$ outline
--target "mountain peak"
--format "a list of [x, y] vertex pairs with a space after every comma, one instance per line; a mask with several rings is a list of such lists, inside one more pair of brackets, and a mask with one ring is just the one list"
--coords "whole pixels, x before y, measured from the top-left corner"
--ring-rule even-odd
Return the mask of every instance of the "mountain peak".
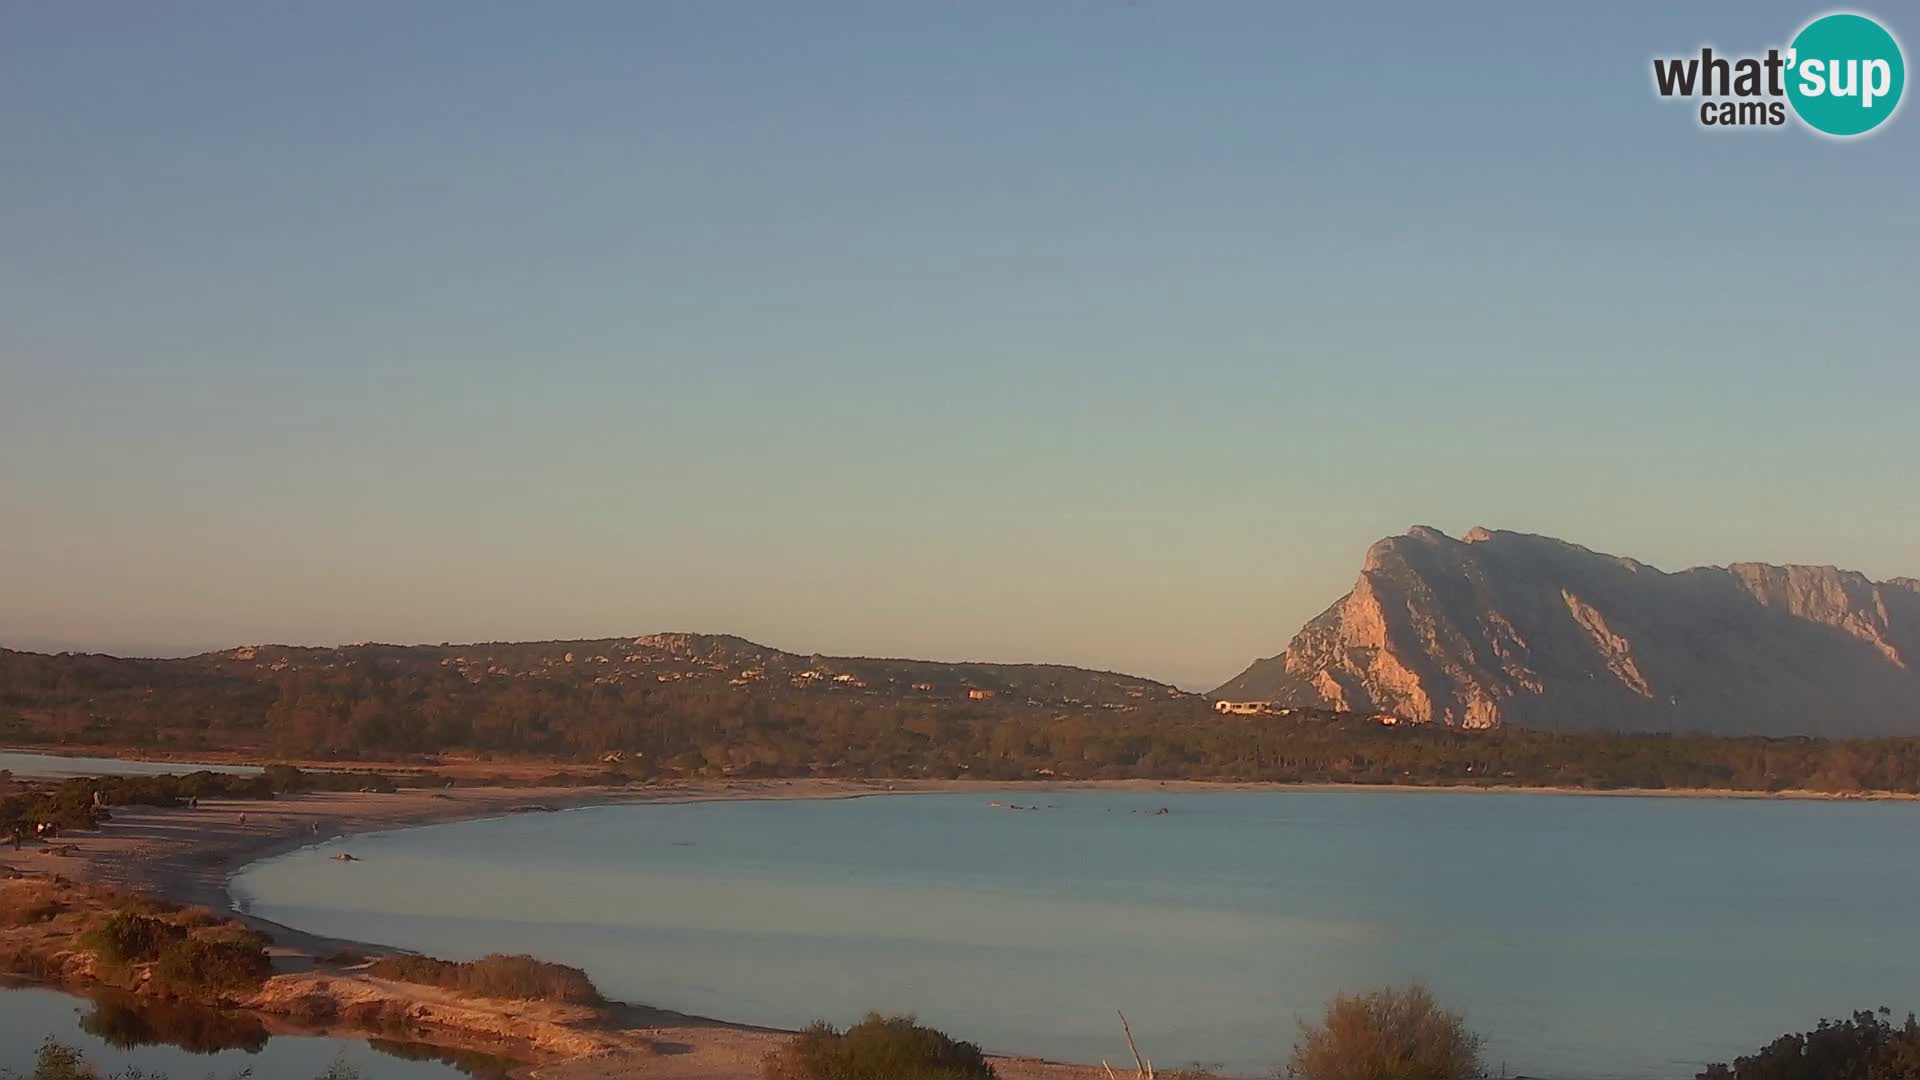
[[1640, 562], [1546, 536], [1473, 527], [1459, 542], [1428, 525], [1371, 545], [1354, 588], [1300, 630], [1283, 653], [1256, 663], [1214, 693], [1220, 697], [1382, 712], [1448, 725], [1773, 734], [1920, 734], [1920, 591], [1907, 578], [1884, 583], [1835, 567], [1738, 563], [1668, 574]]

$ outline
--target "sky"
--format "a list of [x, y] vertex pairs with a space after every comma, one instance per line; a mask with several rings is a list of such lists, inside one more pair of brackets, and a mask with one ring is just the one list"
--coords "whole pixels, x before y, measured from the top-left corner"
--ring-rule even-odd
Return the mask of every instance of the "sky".
[[[1669, 568], [1744, 560], [1837, 564], [1881, 578], [1920, 571], [1920, 120], [1911, 105], [1866, 139], [1826, 140], [1802, 128], [1713, 131], [1651, 90], [1651, 57], [1781, 46], [1820, 8], [1770, 3], [1429, 5], [1134, 2], [616, 3], [0, 3], [0, 645], [167, 655], [236, 644], [578, 638], [678, 629], [729, 632], [800, 652], [1077, 663], [1210, 687], [1267, 654], [1350, 587], [1369, 543], [1417, 524], [1543, 532]], [[1920, 13], [1883, 10], [1913, 58]]]

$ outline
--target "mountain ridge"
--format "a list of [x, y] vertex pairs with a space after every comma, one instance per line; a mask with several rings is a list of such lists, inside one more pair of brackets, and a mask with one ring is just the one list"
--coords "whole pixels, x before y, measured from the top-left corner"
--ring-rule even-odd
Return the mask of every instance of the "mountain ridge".
[[1388, 713], [1414, 721], [1473, 728], [1513, 725], [1555, 730], [1661, 731], [1777, 735], [1920, 734], [1920, 581], [1905, 577], [1879, 583], [1839, 567], [1744, 562], [1669, 571], [1551, 537], [1476, 527], [1457, 540], [1430, 526], [1371, 544], [1353, 589], [1302, 627], [1282, 653], [1260, 660], [1213, 692], [1215, 697]]

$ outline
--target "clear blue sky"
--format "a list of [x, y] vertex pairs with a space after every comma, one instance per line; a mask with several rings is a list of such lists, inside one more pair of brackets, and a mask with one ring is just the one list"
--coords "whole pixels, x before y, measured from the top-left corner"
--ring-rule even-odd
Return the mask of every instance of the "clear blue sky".
[[[1267, 653], [1349, 586], [1368, 543], [1415, 523], [1541, 531], [1672, 567], [1746, 559], [1835, 563], [1883, 577], [1920, 570], [1920, 117], [1911, 105], [1868, 140], [1824, 141], [1800, 129], [1714, 133], [1650, 90], [1650, 56], [1782, 45], [1816, 8], [1766, 3], [1494, 6], [1119, 2], [97, 4], [0, 1], [0, 643], [169, 653], [241, 642], [442, 641], [716, 629], [803, 651], [1079, 662], [1208, 686]], [[1883, 9], [1913, 58], [1920, 14]]]

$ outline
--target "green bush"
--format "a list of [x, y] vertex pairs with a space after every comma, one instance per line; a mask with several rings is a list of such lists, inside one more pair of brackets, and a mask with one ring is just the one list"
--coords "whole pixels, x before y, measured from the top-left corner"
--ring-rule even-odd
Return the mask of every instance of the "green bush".
[[1892, 1025], [1889, 1011], [1884, 1007], [1877, 1011], [1856, 1011], [1850, 1019], [1832, 1022], [1823, 1018], [1811, 1032], [1783, 1035], [1751, 1056], [1737, 1057], [1731, 1066], [1716, 1062], [1697, 1075], [1697, 1080], [1920, 1080], [1920, 1026], [1911, 1012], [1902, 1026]]
[[1461, 1015], [1440, 1007], [1426, 987], [1416, 985], [1403, 989], [1388, 988], [1360, 995], [1337, 995], [1328, 1004], [1319, 1023], [1303, 1022], [1286, 1071], [1291, 1080], [1469, 1080], [1487, 1075], [1481, 1056], [1482, 1038], [1468, 1030]]
[[165, 919], [119, 909], [82, 935], [82, 944], [94, 952], [102, 966], [117, 968], [152, 962], [151, 976], [157, 988], [179, 993], [255, 989], [272, 971], [265, 949], [268, 938], [236, 922], [211, 926], [194, 933]]
[[917, 1024], [912, 1017], [872, 1014], [843, 1032], [822, 1021], [795, 1036], [787, 1046], [768, 1056], [762, 1069], [766, 1080], [994, 1080], [996, 1074], [977, 1045], [952, 1039], [943, 1033]]
[[522, 955], [493, 954], [471, 962], [454, 963], [429, 957], [408, 955], [382, 958], [369, 966], [368, 973], [377, 977], [441, 987], [479, 996], [516, 1000], [538, 1000], [587, 1005], [602, 1005], [605, 1000], [583, 970]]
[[115, 965], [149, 962], [157, 959], [167, 946], [186, 938], [188, 932], [159, 918], [118, 910], [83, 935], [81, 943], [94, 952], [102, 962]]
[[271, 973], [271, 962], [264, 950], [255, 942], [188, 937], [169, 944], [162, 949], [153, 968], [152, 977], [161, 988], [177, 992], [206, 991], [245, 991], [257, 989]]

